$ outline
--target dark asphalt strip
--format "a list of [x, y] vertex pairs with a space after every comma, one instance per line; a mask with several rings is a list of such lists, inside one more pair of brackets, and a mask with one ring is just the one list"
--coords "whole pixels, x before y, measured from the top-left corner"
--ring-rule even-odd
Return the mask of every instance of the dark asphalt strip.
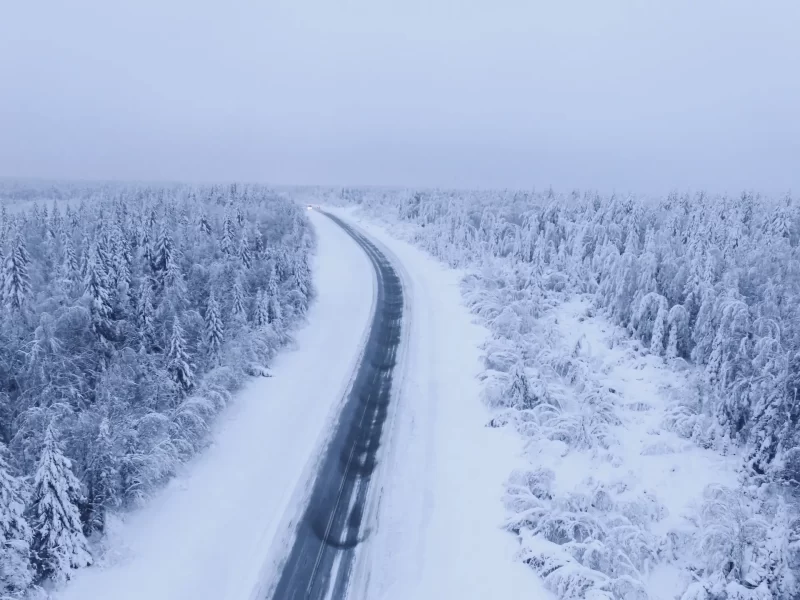
[[345, 598], [356, 547], [369, 532], [361, 529], [370, 481], [377, 463], [377, 454], [391, 396], [392, 376], [401, 335], [403, 308], [403, 292], [400, 280], [390, 263], [375, 245], [340, 219], [328, 213], [324, 213], [347, 232], [363, 249], [371, 260], [377, 276], [377, 296], [371, 329], [357, 373], [337, 423], [335, 432], [320, 463], [307, 508], [297, 530], [293, 545], [270, 597], [276, 600]]

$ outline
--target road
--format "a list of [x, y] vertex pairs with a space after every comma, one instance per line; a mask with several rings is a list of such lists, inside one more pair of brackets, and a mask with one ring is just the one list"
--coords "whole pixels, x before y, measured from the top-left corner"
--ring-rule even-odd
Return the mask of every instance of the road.
[[401, 337], [403, 306], [403, 290], [400, 280], [391, 264], [378, 248], [364, 236], [334, 215], [323, 213], [348, 233], [370, 258], [377, 276], [377, 293], [373, 320], [362, 358], [337, 423], [335, 431], [321, 461], [305, 513], [298, 526], [295, 539], [276, 585], [268, 597], [278, 600], [307, 599], [341, 599], [346, 595], [356, 547], [368, 533], [362, 527], [365, 506], [391, 398], [393, 370]]

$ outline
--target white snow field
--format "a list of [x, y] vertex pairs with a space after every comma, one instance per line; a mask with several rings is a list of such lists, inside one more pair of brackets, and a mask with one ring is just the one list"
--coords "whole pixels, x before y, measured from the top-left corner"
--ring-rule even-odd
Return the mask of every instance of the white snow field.
[[[375, 275], [366, 256], [344, 231], [316, 210], [308, 212], [319, 237], [314, 269], [318, 296], [309, 312], [308, 323], [296, 334], [296, 348], [282, 353], [274, 362], [272, 378], [253, 381], [221, 416], [213, 445], [146, 506], [120, 519], [106, 544], [109, 549], [103, 565], [80, 571], [55, 597], [59, 600], [181, 600], [235, 600], [261, 598], [265, 582], [271, 580], [291, 540], [290, 524], [304, 508], [306, 491], [322, 448], [361, 351], [372, 308]], [[394, 407], [383, 441], [380, 467], [373, 482], [369, 537], [359, 548], [349, 597], [373, 600], [444, 598], [549, 598], [536, 575], [513, 557], [519, 547], [514, 537], [501, 529], [505, 515], [501, 500], [507, 473], [520, 463], [521, 444], [509, 431], [485, 427], [488, 413], [480, 401], [478, 348], [487, 332], [474, 322], [461, 300], [458, 283], [462, 274], [444, 267], [417, 249], [341, 209], [331, 209], [368, 233], [395, 262], [404, 282], [406, 307], [404, 342], [396, 371]]]
[[374, 286], [374, 272], [365, 254], [338, 226], [322, 215], [310, 213], [318, 235], [318, 253], [313, 267], [318, 295], [309, 312], [308, 323], [296, 335], [296, 349], [283, 351], [273, 363], [273, 377], [255, 380], [239, 394], [219, 420], [214, 444], [144, 508], [126, 516], [107, 543], [110, 549], [109, 565], [80, 570], [56, 597], [60, 600], [241, 600], [250, 598], [282, 549], [288, 522], [303, 503], [296, 492], [308, 478], [315, 458], [356, 365], [369, 322]]

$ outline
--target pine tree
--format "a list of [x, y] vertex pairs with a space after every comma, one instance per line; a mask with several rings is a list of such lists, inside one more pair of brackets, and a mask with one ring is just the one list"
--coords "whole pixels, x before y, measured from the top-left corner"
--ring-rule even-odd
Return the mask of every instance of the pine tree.
[[223, 223], [223, 234], [220, 243], [220, 248], [225, 255], [234, 255], [234, 238], [233, 223], [228, 212], [226, 212]]
[[200, 217], [198, 224], [198, 229], [199, 227], [200, 232], [206, 235], [211, 235], [212, 231], [211, 226], [208, 219], [208, 215], [204, 212], [203, 212]]
[[188, 393], [194, 386], [194, 375], [192, 366], [188, 355], [185, 349], [184, 333], [177, 315], [174, 321], [168, 356], [168, 370], [171, 375], [173, 380], [184, 393]]
[[261, 329], [265, 327], [270, 323], [269, 304], [269, 297], [263, 290], [259, 290], [257, 294], [254, 318], [254, 323], [255, 327]]
[[245, 269], [251, 268], [252, 260], [248, 241], [246, 236], [242, 236], [240, 243], [239, 252], [239, 257]]
[[506, 394], [507, 404], [519, 409], [532, 409], [535, 405], [524, 366], [520, 361], [514, 365], [509, 373], [509, 386]]
[[92, 564], [92, 558], [83, 532], [77, 505], [82, 499], [80, 483], [72, 473], [70, 460], [64, 456], [57, 441], [52, 424], [46, 430], [42, 453], [35, 472], [33, 493], [28, 515], [28, 520], [33, 531], [32, 560], [39, 579], [50, 578], [59, 584], [69, 579], [71, 570]]
[[237, 277], [234, 283], [232, 291], [232, 296], [231, 309], [234, 320], [242, 320], [246, 318], [246, 310], [245, 295], [241, 283], [240, 278]]
[[21, 311], [24, 307], [31, 290], [28, 268], [30, 259], [22, 236], [18, 233], [14, 240], [9, 254], [6, 258], [3, 274], [3, 301], [8, 311]]
[[87, 269], [85, 295], [90, 299], [91, 324], [92, 330], [98, 337], [110, 340], [114, 338], [111, 320], [112, 309], [110, 292], [108, 286], [106, 275], [101, 266], [99, 257], [95, 251], [90, 259]]
[[219, 355], [224, 339], [224, 327], [220, 312], [219, 306], [212, 291], [209, 297], [205, 317], [205, 340], [207, 351], [214, 361], [218, 360]]
[[5, 447], [0, 442], [0, 598], [11, 597], [23, 591], [31, 584], [33, 574], [31, 568], [29, 555], [30, 551], [31, 533], [30, 527], [24, 517], [25, 492], [23, 480], [12, 473], [5, 459]]
[[664, 347], [667, 331], [667, 324], [668, 314], [666, 300], [660, 304], [654, 320], [650, 346], [650, 352], [657, 356], [661, 356], [664, 352]]
[[152, 259], [152, 269], [161, 283], [163, 283], [168, 267], [173, 261], [174, 242], [165, 222], [161, 228], [155, 247]]

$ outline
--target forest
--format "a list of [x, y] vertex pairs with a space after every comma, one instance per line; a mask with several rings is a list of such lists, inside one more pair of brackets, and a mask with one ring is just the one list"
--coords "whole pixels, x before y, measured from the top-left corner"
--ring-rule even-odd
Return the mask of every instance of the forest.
[[[792, 197], [765, 198], [749, 193], [733, 196], [674, 194], [658, 199], [590, 193], [558, 194], [554, 192], [303, 188], [296, 195], [353, 207], [453, 267], [464, 269], [463, 299], [492, 334], [485, 348], [485, 397], [494, 414], [489, 426], [514, 427], [532, 455], [555, 440], [570, 453], [583, 453], [592, 467], [575, 491], [558, 490], [554, 471], [533, 459], [530, 470], [511, 473], [507, 488], [508, 529], [521, 541], [518, 558], [533, 568], [560, 599], [645, 600], [665, 591], [654, 577], [667, 566], [681, 571], [682, 588], [665, 597], [687, 600], [759, 600], [800, 598], [800, 522], [797, 508], [800, 455], [798, 388], [800, 376], [800, 206]], [[694, 390], [671, 403], [658, 430], [737, 461], [737, 486], [708, 486], [682, 527], [662, 532], [663, 504], [645, 492], [633, 498], [625, 482], [603, 481], [596, 470], [621, 461], [614, 451], [629, 419], [613, 390], [603, 387], [579, 348], [565, 352], [542, 321], [561, 304], [578, 295], [591, 303], [587, 318], [598, 312], [665, 367], [692, 374]], [[647, 409], [647, 397], [637, 403]]]
[[207, 186], [0, 182], [0, 459], [0, 598], [16, 598], [69, 578], [74, 569], [91, 565], [103, 534], [108, 514], [139, 505], [173, 476], [178, 468], [206, 445], [214, 419], [249, 376], [268, 376], [271, 360], [303, 318], [314, 291], [308, 262], [316, 240], [301, 208], [260, 185]]

